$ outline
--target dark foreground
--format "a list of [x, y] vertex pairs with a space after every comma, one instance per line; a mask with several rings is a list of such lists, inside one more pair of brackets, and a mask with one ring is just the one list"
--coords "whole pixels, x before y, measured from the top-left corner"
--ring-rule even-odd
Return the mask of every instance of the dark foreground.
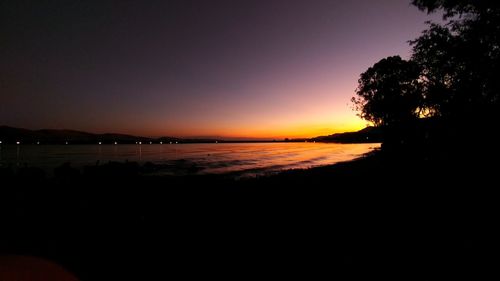
[[356, 161], [307, 170], [286, 172], [278, 175], [256, 179], [236, 180], [223, 176], [173, 177], [146, 177], [141, 172], [155, 167], [139, 167], [134, 164], [110, 164], [88, 170], [82, 175], [67, 167], [60, 168], [53, 179], [47, 179], [35, 169], [23, 169], [17, 175], [2, 169], [0, 202], [1, 218], [0, 253], [43, 257], [58, 262], [82, 280], [160, 280], [170, 278], [192, 279], [196, 277], [224, 279], [259, 278], [288, 278], [311, 279], [328, 278], [357, 279], [361, 277], [411, 279], [436, 279], [468, 276], [477, 279], [497, 262], [492, 258], [498, 209], [495, 193], [497, 166], [462, 155], [428, 158], [423, 155], [388, 154], [379, 152]]

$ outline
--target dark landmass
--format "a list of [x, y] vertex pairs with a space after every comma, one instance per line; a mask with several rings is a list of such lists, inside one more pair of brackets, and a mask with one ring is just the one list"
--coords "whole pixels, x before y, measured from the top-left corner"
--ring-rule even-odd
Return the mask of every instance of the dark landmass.
[[154, 138], [121, 134], [106, 133], [104, 134], [97, 134], [72, 130], [57, 130], [51, 129], [31, 130], [6, 126], [0, 126], [0, 140], [4, 144], [15, 144], [19, 142], [23, 144], [96, 144], [100, 143], [105, 144], [135, 144], [139, 142], [143, 144], [152, 143], [229, 143], [251, 143], [274, 142], [302, 142], [309, 141], [328, 142], [353, 143], [380, 142], [380, 131], [370, 126], [358, 132], [337, 134], [309, 139], [305, 138], [266, 139], [261, 140], [257, 139], [245, 139], [231, 138], [227, 139], [199, 138], [186, 138], [166, 137]]
[[355, 132], [350, 132], [338, 133], [327, 136], [322, 136], [316, 137], [311, 139], [311, 141], [324, 142], [349, 143], [378, 143], [383, 142], [383, 135], [382, 128], [369, 126], [359, 131]]
[[110, 133], [102, 134], [96, 134], [72, 130], [55, 130], [51, 129], [33, 130], [4, 126], [0, 126], [0, 138], [3, 144], [14, 144], [19, 141], [23, 144], [34, 144], [38, 143], [43, 144], [64, 144], [68, 141], [68, 144], [96, 144], [99, 142], [110, 144], [116, 142], [123, 143], [148, 142], [154, 140], [150, 138], [134, 136], [122, 134], [114, 134]]
[[219, 140], [213, 139], [186, 139], [171, 137], [163, 137], [157, 138], [111, 133], [98, 134], [72, 130], [59, 130], [51, 129], [31, 130], [6, 126], [0, 126], [0, 139], [3, 144], [16, 144], [18, 141], [22, 144], [93, 144], [99, 144], [97, 143], [108, 144], [135, 144], [141, 142], [142, 144], [153, 143], [212, 143]]

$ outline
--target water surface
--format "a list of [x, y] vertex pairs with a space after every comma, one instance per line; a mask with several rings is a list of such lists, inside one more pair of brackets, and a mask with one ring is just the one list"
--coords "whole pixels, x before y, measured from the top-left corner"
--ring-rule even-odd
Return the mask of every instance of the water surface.
[[224, 173], [233, 172], [245, 175], [255, 175], [291, 169], [316, 167], [354, 159], [380, 146], [379, 144], [345, 144], [323, 143], [222, 143], [214, 144], [165, 144], [121, 145], [6, 145], [0, 146], [0, 165], [17, 167], [28, 166], [40, 167], [50, 173], [56, 167], [66, 162], [70, 162], [72, 166], [80, 168], [86, 165], [97, 165], [111, 161], [134, 161], [142, 163], [149, 162], [162, 165], [158, 173], [167, 174], [193, 174]]

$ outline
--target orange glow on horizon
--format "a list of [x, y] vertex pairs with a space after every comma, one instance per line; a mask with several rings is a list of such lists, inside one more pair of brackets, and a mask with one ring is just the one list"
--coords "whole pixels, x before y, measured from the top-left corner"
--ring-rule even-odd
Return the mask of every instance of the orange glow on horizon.
[[186, 103], [180, 103], [176, 106], [181, 113], [175, 114], [167, 110], [163, 113], [158, 113], [144, 116], [144, 120], [136, 119], [135, 124], [127, 123], [135, 129], [127, 128], [122, 128], [134, 134], [154, 137], [167, 136], [185, 138], [198, 138], [202, 137], [258, 139], [309, 138], [337, 133], [357, 131], [366, 127], [368, 123], [357, 116], [352, 109], [350, 99], [356, 86], [356, 75], [351, 76], [345, 73], [338, 73], [334, 76], [323, 74], [335, 72], [331, 69], [323, 72], [310, 73], [299, 80], [292, 79], [287, 76], [270, 78], [266, 81], [259, 81], [258, 86], [245, 88], [250, 93], [240, 96], [227, 96], [223, 99], [212, 96], [199, 97]]
[[339, 122], [337, 118], [329, 122], [315, 122], [311, 119], [301, 123], [299, 121], [295, 124], [272, 124], [272, 123], [256, 125], [249, 125], [234, 127], [230, 126], [215, 128], [187, 128], [184, 130], [178, 130], [171, 132], [157, 132], [153, 131], [149, 132], [137, 133], [137, 135], [143, 135], [156, 137], [167, 136], [185, 138], [209, 137], [228, 138], [257, 139], [311, 138], [312, 137], [323, 136], [338, 133], [358, 131], [368, 126], [367, 122], [355, 116]]

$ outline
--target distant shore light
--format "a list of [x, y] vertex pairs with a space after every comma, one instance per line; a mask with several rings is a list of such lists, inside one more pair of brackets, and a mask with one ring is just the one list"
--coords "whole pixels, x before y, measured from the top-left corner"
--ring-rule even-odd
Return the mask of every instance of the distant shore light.
[[2, 144], [2, 141], [0, 141], [0, 144]]
[[137, 143], [140, 145], [143, 143], [141, 142]]
[[215, 143], [218, 143], [218, 141], [215, 141]]
[[65, 142], [66, 146], [68, 143], [69, 142]]
[[152, 144], [151, 140], [149, 143], [150, 144]]
[[41, 144], [39, 143], [41, 142], [37, 142], [37, 145]]
[[114, 144], [116, 145], [117, 143], [115, 140]]
[[162, 144], [164, 143], [160, 141], [160, 144]]
[[101, 145], [103, 143], [100, 142], [97, 144]]
[[18, 141], [15, 143], [18, 145], [21, 143]]
[[170, 144], [172, 144], [172, 141], [170, 141]]
[[178, 144], [178, 141], [177, 141], [174, 143]]

